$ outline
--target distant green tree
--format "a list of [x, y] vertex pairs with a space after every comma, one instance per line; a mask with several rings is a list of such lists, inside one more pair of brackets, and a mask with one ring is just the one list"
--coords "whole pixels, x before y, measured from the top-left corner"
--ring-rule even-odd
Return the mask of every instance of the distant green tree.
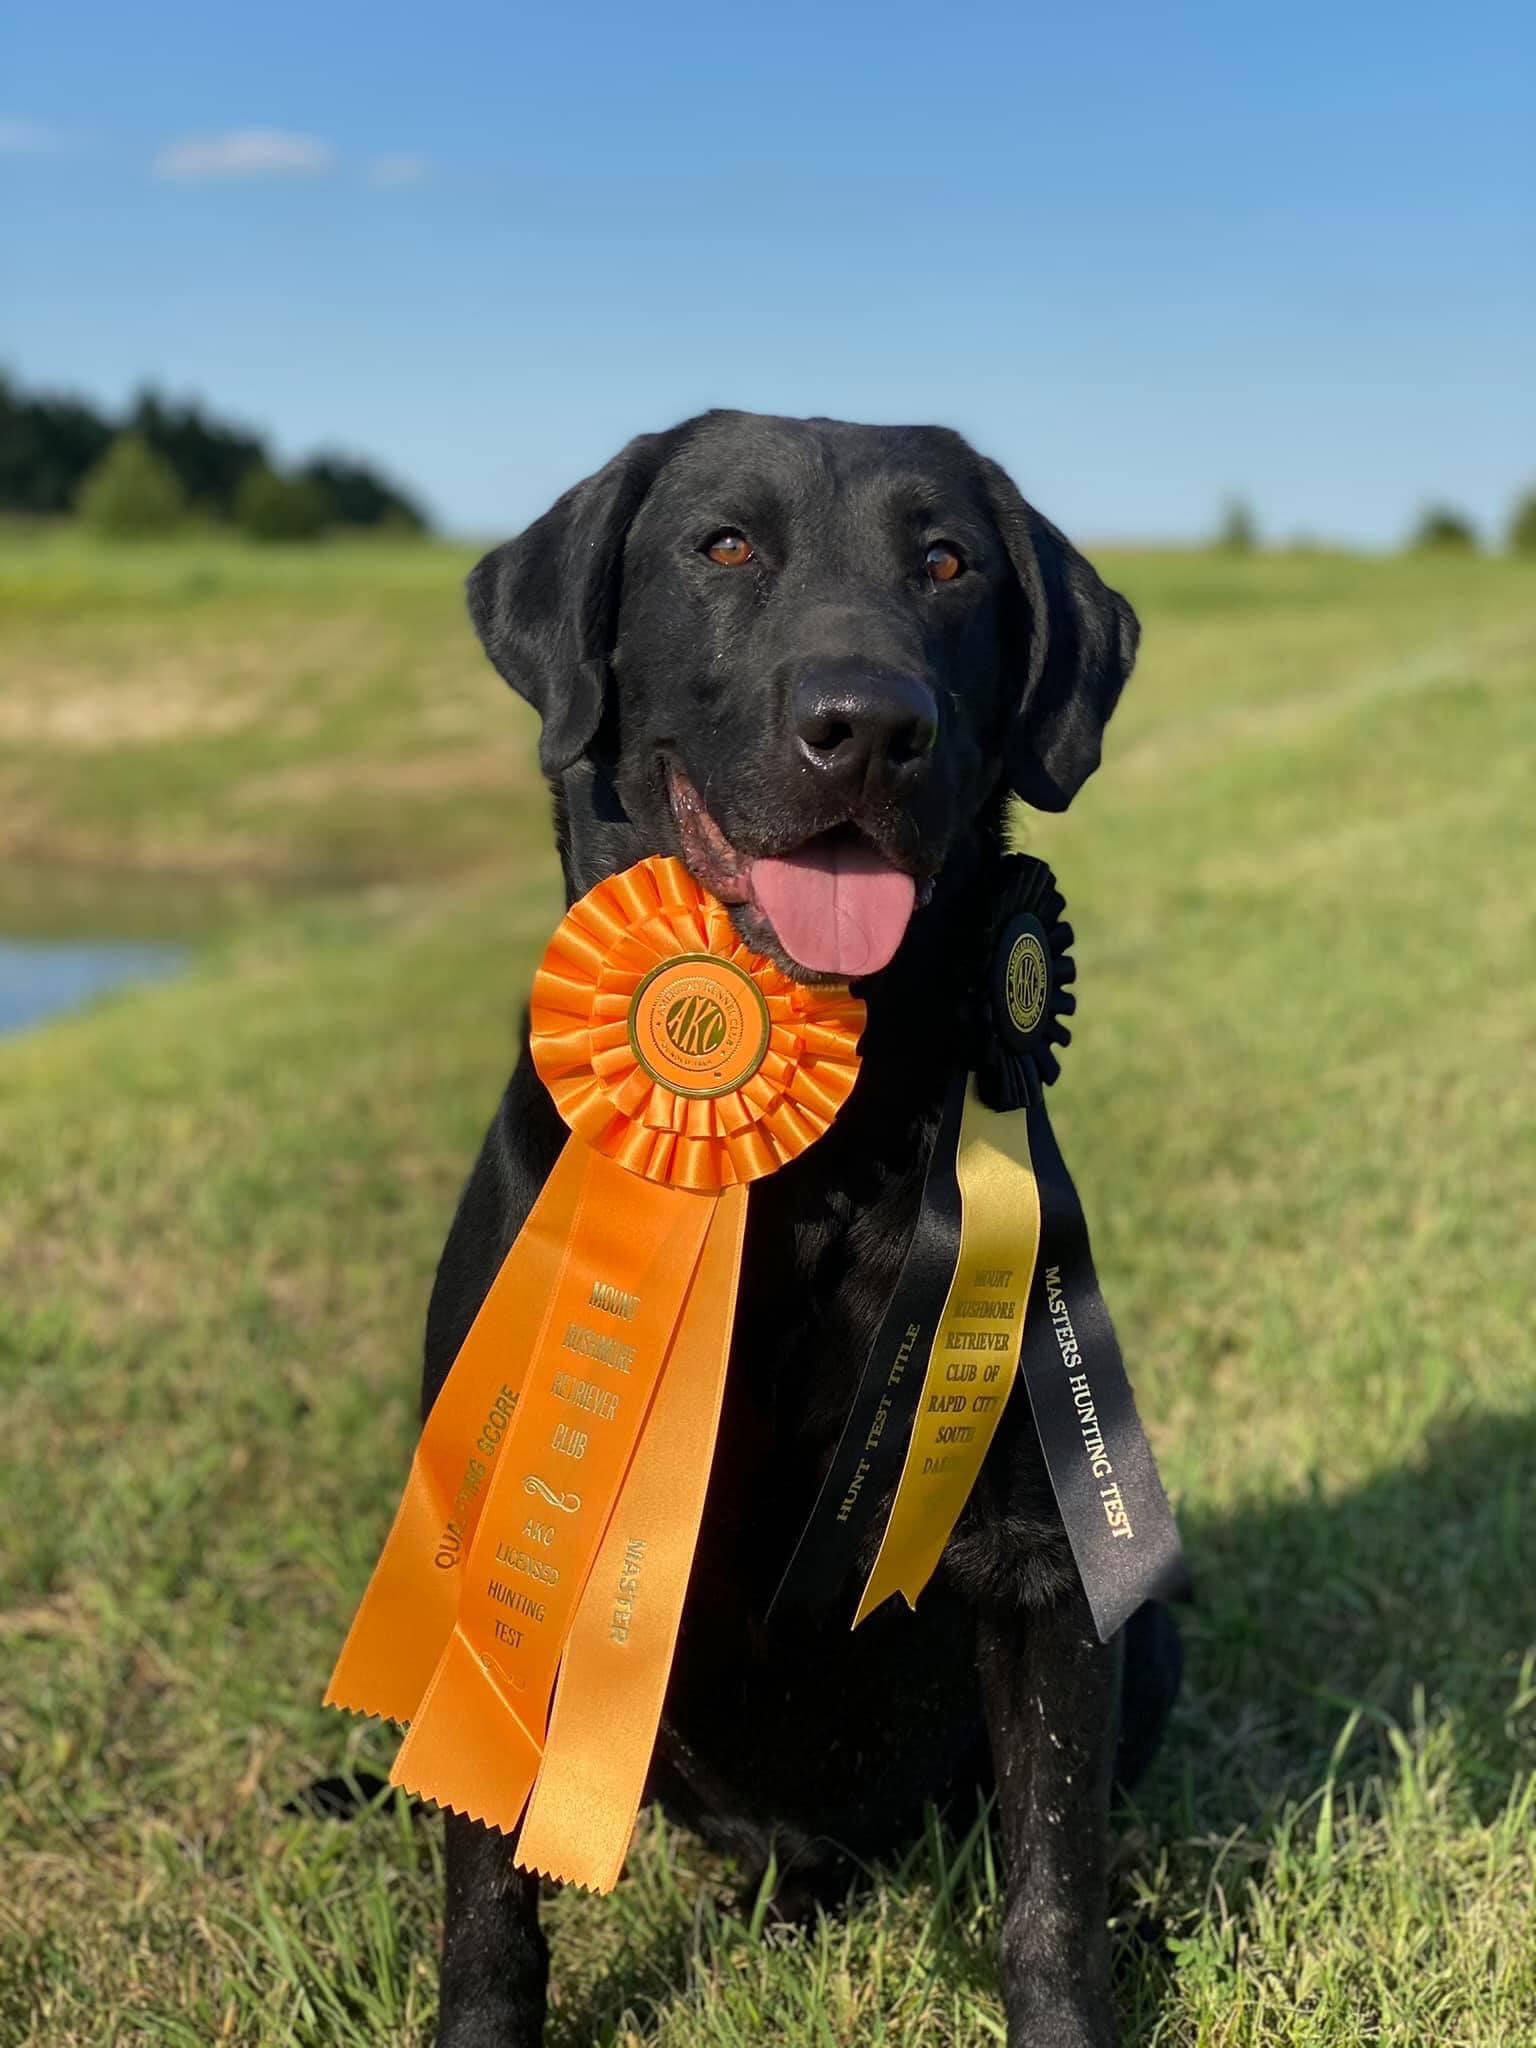
[[235, 494], [234, 523], [250, 538], [264, 542], [313, 541], [325, 528], [332, 516], [332, 507], [324, 492], [307, 478], [284, 476], [263, 464], [246, 471]]
[[1258, 532], [1256, 519], [1251, 507], [1246, 500], [1234, 496], [1225, 501], [1216, 538], [1216, 546], [1223, 551], [1234, 553], [1251, 553], [1258, 546]]
[[332, 505], [335, 523], [362, 528], [377, 528], [398, 534], [425, 532], [428, 523], [424, 512], [406, 493], [364, 465], [342, 456], [321, 454], [305, 464], [298, 474], [324, 491]]
[[1471, 552], [1478, 547], [1477, 533], [1470, 519], [1453, 508], [1445, 505], [1432, 505], [1422, 513], [1412, 535], [1411, 545], [1415, 551]]
[[1536, 489], [1531, 489], [1518, 501], [1512, 511], [1508, 531], [1508, 547], [1512, 553], [1523, 555], [1536, 555]]
[[126, 421], [127, 430], [138, 434], [173, 467], [191, 504], [219, 518], [232, 518], [240, 483], [251, 470], [270, 462], [266, 444], [256, 433], [211, 419], [195, 401], [176, 403], [148, 387], [137, 396]]
[[124, 434], [114, 439], [80, 486], [75, 506], [83, 523], [101, 535], [117, 539], [149, 538], [175, 530], [188, 514], [185, 494], [173, 468], [138, 435]]
[[113, 439], [113, 427], [87, 405], [69, 398], [26, 395], [8, 378], [0, 374], [0, 510], [37, 515], [59, 515], [72, 510], [85, 477], [101, 459]]
[[[267, 442], [251, 429], [220, 420], [195, 401], [173, 401], [150, 387], [141, 392], [121, 420], [109, 418], [82, 401], [56, 395], [27, 393], [0, 371], [0, 512], [45, 517], [69, 512], [77, 503], [82, 485], [119, 433], [134, 435], [173, 469], [192, 514], [219, 519], [236, 518], [236, 499], [243, 479], [253, 470], [272, 470]], [[400, 487], [361, 461], [335, 454], [319, 454], [296, 472], [322, 494], [326, 503], [325, 523], [397, 533], [426, 531], [429, 523], [423, 509]]]

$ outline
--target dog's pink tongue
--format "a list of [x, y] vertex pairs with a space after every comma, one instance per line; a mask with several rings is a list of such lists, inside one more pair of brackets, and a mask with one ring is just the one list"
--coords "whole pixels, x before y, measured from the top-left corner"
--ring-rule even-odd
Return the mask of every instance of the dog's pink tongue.
[[899, 946], [915, 905], [915, 882], [864, 844], [835, 842], [809, 846], [786, 856], [754, 859], [749, 874], [754, 902], [770, 922], [786, 954], [806, 969], [851, 979], [875, 973], [891, 960]]

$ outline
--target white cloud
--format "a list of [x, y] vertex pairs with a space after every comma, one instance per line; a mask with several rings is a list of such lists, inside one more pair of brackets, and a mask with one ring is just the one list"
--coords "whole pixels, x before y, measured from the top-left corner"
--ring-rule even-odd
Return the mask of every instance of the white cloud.
[[39, 155], [61, 153], [72, 146], [73, 138], [66, 132], [35, 121], [11, 118], [0, 118], [0, 154]]
[[315, 138], [273, 129], [251, 128], [217, 135], [187, 138], [161, 149], [154, 162], [155, 175], [163, 179], [186, 182], [227, 179], [322, 175], [332, 168], [335, 156], [331, 146]]
[[421, 183], [428, 174], [428, 161], [423, 155], [405, 153], [378, 156], [371, 160], [368, 169], [368, 180], [371, 185], [383, 189], [397, 189]]

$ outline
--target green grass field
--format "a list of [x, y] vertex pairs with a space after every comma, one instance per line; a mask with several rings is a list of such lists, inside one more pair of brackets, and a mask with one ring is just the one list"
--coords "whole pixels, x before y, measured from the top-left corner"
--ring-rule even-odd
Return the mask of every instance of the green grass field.
[[[0, 1043], [0, 1498], [1, 2042], [398, 2045], [427, 2038], [435, 2002], [438, 1830], [391, 1806], [349, 1827], [288, 1816], [284, 1803], [320, 1772], [388, 1766], [388, 1733], [322, 1712], [318, 1694], [393, 1507], [411, 1445], [419, 1334], [435, 1253], [510, 1057], [518, 1005], [558, 902], [528, 718], [483, 665], [460, 612], [458, 555], [422, 546], [255, 553], [213, 544], [113, 554], [18, 536], [0, 542], [0, 927], [198, 933], [188, 974]], [[1062, 876], [1077, 930], [1082, 1015], [1055, 1107], [1144, 1411], [1183, 1519], [1201, 1601], [1185, 1618], [1190, 1677], [1169, 1748], [1122, 1827], [1115, 1904], [1126, 2040], [1137, 2048], [1516, 2048], [1536, 2041], [1536, 1400], [1530, 1265], [1536, 1176], [1530, 760], [1536, 745], [1536, 569], [1502, 561], [1132, 554], [1103, 564], [1144, 614], [1146, 655], [1113, 730], [1106, 768], [1069, 817], [1025, 824]], [[723, 1909], [732, 1874], [647, 1824], [615, 1901], [555, 1900], [552, 2044], [727, 2048], [764, 2041], [943, 2048], [1004, 2038], [988, 1950], [998, 1881], [987, 1836], [927, 1842], [845, 1915], [799, 1936]]]

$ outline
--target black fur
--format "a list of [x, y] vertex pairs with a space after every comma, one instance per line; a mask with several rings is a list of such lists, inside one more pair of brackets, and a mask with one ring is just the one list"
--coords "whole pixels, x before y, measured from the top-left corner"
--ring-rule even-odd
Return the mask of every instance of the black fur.
[[[1145, 1609], [1115, 1645], [1100, 1647], [1088, 1617], [1022, 1394], [1015, 1393], [970, 1505], [916, 1615], [888, 1606], [851, 1634], [853, 1582], [837, 1612], [765, 1626], [762, 1617], [824, 1469], [915, 1219], [924, 1157], [961, 1027], [951, 990], [977, 957], [1009, 786], [1039, 805], [1063, 808], [1098, 762], [1101, 738], [1135, 654], [1135, 616], [1000, 472], [950, 432], [712, 414], [639, 440], [471, 575], [470, 613], [496, 667], [539, 708], [568, 894], [657, 851], [695, 857], [669, 796], [669, 770], [685, 775], [734, 849], [777, 852], [828, 829], [860, 830], [931, 889], [891, 966], [861, 985], [870, 1012], [858, 1087], [827, 1136], [752, 1192], [741, 1294], [717, 1459], [653, 1771], [652, 1791], [676, 1816], [756, 1870], [773, 1854], [803, 1898], [835, 1896], [851, 1864], [900, 1846], [926, 1803], [994, 1784], [1008, 1873], [1001, 1973], [1013, 2048], [1107, 2048], [1114, 2041], [1105, 1922], [1107, 1823], [1119, 1708], [1123, 1776], [1150, 1757], [1178, 1684], [1177, 1639], [1163, 1613]], [[513, 1871], [509, 1841], [450, 1817], [440, 2048], [531, 2048], [541, 2035], [546, 1961], [534, 1885]], [[429, 1312], [423, 1406], [428, 1407], [565, 1137], [525, 1047], [453, 1221]], [[808, 686], [865, 672], [932, 695], [938, 736], [919, 773], [835, 791], [797, 743], [796, 708]], [[747, 567], [719, 568], [703, 551], [723, 527], [746, 533], [756, 552]], [[936, 538], [958, 548], [967, 567], [951, 584], [933, 584], [923, 554]], [[753, 943], [777, 952], [772, 930], [746, 906], [737, 920]]]

